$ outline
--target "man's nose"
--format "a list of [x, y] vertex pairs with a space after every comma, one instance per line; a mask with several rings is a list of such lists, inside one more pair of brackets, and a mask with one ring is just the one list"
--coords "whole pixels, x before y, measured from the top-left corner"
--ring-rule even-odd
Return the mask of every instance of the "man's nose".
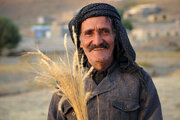
[[103, 40], [100, 34], [98, 32], [97, 35], [96, 33], [94, 37], [93, 44], [95, 44], [97, 46], [101, 44], [102, 42], [103, 44]]

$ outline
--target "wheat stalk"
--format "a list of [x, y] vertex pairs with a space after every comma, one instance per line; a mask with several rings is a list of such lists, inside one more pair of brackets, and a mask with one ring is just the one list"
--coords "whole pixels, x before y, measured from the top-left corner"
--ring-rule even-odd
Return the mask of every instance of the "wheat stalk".
[[[83, 58], [79, 61], [77, 46], [77, 43], [76, 34], [73, 32], [76, 48], [73, 58], [73, 62], [71, 65], [68, 52], [67, 45], [67, 35], [65, 35], [64, 40], [64, 44], [66, 51], [66, 60], [64, 60], [60, 57], [58, 62], [53, 61], [53, 60], [44, 54], [39, 50], [36, 51], [38, 52], [33, 52], [27, 53], [31, 55], [36, 55], [40, 56], [40, 59], [38, 59], [38, 68], [37, 72], [38, 76], [36, 76], [36, 80], [37, 80], [46, 84], [50, 87], [54, 89], [58, 92], [58, 94], [67, 99], [72, 106], [75, 112], [76, 116], [78, 120], [88, 120], [87, 107], [87, 100], [90, 94], [89, 92], [85, 92], [85, 80], [89, 75], [93, 69], [93, 66], [89, 71], [85, 71], [83, 68]], [[55, 89], [55, 86], [59, 87], [57, 88], [59, 89]], [[54, 87], [54, 83], [56, 84]]]

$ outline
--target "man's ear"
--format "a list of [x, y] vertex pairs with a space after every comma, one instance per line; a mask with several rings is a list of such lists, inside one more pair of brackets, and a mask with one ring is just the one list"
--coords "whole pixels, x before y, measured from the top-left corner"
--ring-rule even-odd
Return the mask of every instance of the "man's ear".
[[81, 42], [80, 44], [80, 48], [83, 48], [83, 46]]

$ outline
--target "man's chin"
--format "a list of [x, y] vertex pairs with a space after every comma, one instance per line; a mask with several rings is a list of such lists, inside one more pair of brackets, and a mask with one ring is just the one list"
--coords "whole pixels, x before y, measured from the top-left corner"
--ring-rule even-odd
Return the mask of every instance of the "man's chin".
[[106, 57], [102, 57], [98, 56], [93, 60], [100, 63], [106, 62], [108, 59]]

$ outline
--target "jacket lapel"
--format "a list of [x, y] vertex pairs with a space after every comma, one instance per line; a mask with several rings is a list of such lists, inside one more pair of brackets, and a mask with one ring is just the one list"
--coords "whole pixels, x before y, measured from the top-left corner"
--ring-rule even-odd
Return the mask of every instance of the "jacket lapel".
[[89, 77], [87, 80], [86, 84], [85, 85], [86, 90], [91, 92], [91, 94], [88, 99], [88, 101], [94, 97], [100, 95], [98, 94], [102, 94], [109, 91], [113, 90], [116, 86], [113, 81], [113, 79], [112, 81], [110, 76], [112, 75], [107, 75], [97, 86], [96, 83], [92, 80], [93, 79]]

